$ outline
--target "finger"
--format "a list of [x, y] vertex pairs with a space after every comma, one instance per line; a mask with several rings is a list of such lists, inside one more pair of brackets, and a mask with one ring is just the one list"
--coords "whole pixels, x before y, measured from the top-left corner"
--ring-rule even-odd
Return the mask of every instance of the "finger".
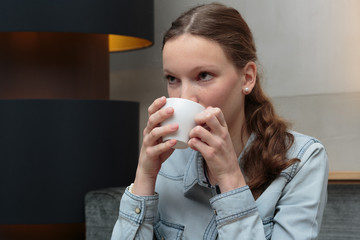
[[176, 124], [171, 124], [159, 127], [154, 128], [154, 129], [144, 136], [144, 142], [146, 146], [150, 146], [155, 145], [157, 144], [159, 139], [165, 136], [175, 132], [178, 130], [179, 126], [179, 125], [175, 123]]
[[219, 121], [219, 120], [215, 115], [211, 114], [207, 117], [207, 118], [205, 123], [207, 128], [211, 130], [208, 130], [214, 134], [219, 135], [223, 132], [223, 128], [224, 128]]
[[226, 128], [226, 123], [224, 119], [223, 115], [220, 109], [218, 108], [209, 108], [203, 112], [197, 115], [195, 118], [196, 123], [201, 125], [206, 129], [207, 129], [214, 134], [219, 135], [220, 135], [224, 132], [224, 128]]
[[171, 107], [166, 108], [162, 109], [161, 109], [154, 113], [149, 117], [146, 129], [145, 134], [151, 131], [152, 131], [152, 129], [159, 126], [159, 124], [165, 120], [173, 115], [174, 111], [175, 110]]
[[212, 110], [214, 113], [214, 114], [218, 120], [221, 125], [221, 126], [226, 127], [227, 125], [224, 115], [220, 108], [212, 108]]
[[[215, 132], [211, 131], [211, 132], [203, 127], [201, 126], [196, 126], [196, 127], [192, 129], [189, 135], [191, 139], [196, 139], [202, 142], [213, 149], [220, 149], [224, 148], [224, 139], [222, 136], [226, 135], [224, 134], [222, 134], [218, 135], [213, 133]], [[200, 148], [199, 151], [201, 151]]]
[[[175, 148], [173, 148], [176, 144], [176, 140], [174, 139], [170, 139], [172, 140], [167, 141], [169, 145], [167, 145], [171, 148], [170, 149], [162, 153], [160, 157], [161, 164], [169, 158], [171, 154], [175, 151]], [[171, 141], [173, 142], [170, 142]]]
[[216, 117], [217, 121], [219, 122], [221, 126], [225, 127], [227, 126], [223, 113], [220, 108], [216, 107], [215, 108], [213, 107], [208, 107], [207, 110], [211, 115]]
[[212, 137], [212, 133], [210, 133], [210, 131], [203, 126], [200, 126], [198, 125], [191, 130], [189, 134], [190, 139], [193, 138], [199, 139], [199, 140], [208, 144], [210, 144], [210, 140]]
[[[161, 107], [165, 105], [166, 101], [166, 99], [163, 95], [162, 97], [155, 99], [153, 103], [148, 107], [148, 117], [151, 118], [149, 117], [161, 108]], [[143, 136], [144, 136], [152, 130], [154, 126], [151, 126], [148, 120], [147, 125], [143, 131]]]
[[211, 149], [206, 143], [206, 142], [201, 141], [199, 138], [191, 138], [188, 142], [189, 147], [195, 150], [195, 151], [199, 151], [204, 158], [208, 158], [209, 153], [208, 155], [207, 153], [212, 150]]
[[204, 124], [213, 116], [215, 116], [220, 124], [221, 126], [225, 127], [227, 126], [224, 115], [223, 114], [220, 108], [209, 107], [195, 116], [195, 122], [200, 125], [203, 124]]
[[157, 111], [165, 105], [166, 101], [166, 97], [164, 96], [161, 97], [156, 99], [148, 108], [148, 112], [149, 116], [156, 112]]
[[176, 144], [176, 140], [174, 139], [172, 139], [165, 142], [163, 142], [152, 147], [148, 147], [146, 150], [146, 155], [150, 158], [158, 158], [161, 154], [165, 153], [170, 150], [172, 150], [172, 147]]

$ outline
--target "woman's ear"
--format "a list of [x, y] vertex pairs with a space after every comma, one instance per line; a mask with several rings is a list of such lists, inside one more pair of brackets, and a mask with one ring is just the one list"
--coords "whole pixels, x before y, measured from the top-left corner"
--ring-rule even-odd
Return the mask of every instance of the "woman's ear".
[[244, 94], [246, 95], [250, 94], [254, 87], [256, 83], [257, 69], [255, 62], [251, 61], [249, 62], [248, 62], [242, 70], [243, 74], [243, 75], [242, 79], [243, 83], [242, 89]]

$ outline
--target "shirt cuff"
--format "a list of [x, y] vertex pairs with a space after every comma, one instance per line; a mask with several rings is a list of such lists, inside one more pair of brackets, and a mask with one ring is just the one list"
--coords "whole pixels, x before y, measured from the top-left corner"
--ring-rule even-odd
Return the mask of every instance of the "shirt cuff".
[[122, 197], [120, 204], [119, 215], [129, 221], [140, 225], [144, 221], [154, 221], [157, 215], [158, 195], [157, 193], [151, 196], [138, 196], [133, 194], [129, 192], [127, 188]]
[[257, 209], [256, 203], [248, 186], [243, 187], [239, 188], [217, 195], [210, 199], [210, 203], [213, 209], [216, 216], [216, 221], [218, 227], [238, 220], [247, 216], [248, 215], [252, 215]]

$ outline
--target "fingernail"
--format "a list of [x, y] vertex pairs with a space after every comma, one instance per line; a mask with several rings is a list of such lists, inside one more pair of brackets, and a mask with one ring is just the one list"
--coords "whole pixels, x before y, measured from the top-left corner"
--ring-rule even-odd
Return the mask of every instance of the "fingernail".
[[171, 107], [167, 108], [166, 107], [166, 112], [169, 113], [169, 114], [173, 112], [173, 108]]

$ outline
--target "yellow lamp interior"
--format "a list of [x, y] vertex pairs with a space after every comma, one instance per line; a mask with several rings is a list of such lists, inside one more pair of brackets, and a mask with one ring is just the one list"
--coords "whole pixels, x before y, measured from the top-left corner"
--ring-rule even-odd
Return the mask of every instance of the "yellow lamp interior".
[[148, 40], [140, 38], [127, 36], [119, 35], [109, 34], [109, 51], [112, 52], [131, 50], [142, 48], [144, 48], [152, 45], [152, 42]]

